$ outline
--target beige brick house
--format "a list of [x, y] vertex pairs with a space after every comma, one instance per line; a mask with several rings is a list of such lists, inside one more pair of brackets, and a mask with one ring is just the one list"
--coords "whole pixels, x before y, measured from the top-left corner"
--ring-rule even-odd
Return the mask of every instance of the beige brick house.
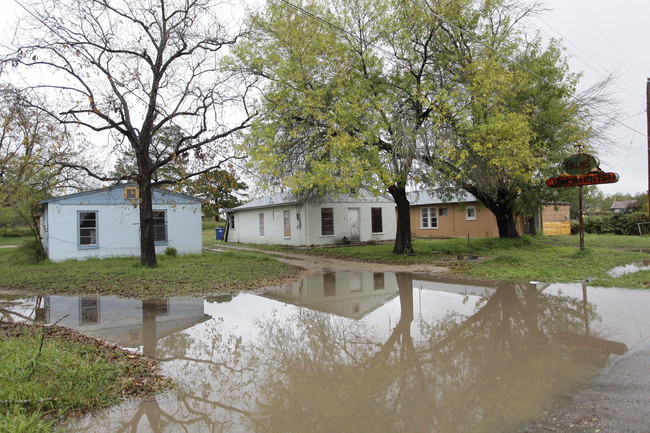
[[[486, 208], [473, 196], [468, 194], [446, 201], [440, 199], [425, 192], [417, 192], [409, 194], [409, 200], [411, 204], [411, 232], [414, 237], [442, 238], [479, 237], [498, 237], [498, 228], [494, 214]], [[547, 235], [566, 235], [570, 234], [569, 204], [563, 203], [542, 205], [534, 216], [529, 218], [518, 218], [517, 225], [517, 230], [520, 234], [541, 231]]]

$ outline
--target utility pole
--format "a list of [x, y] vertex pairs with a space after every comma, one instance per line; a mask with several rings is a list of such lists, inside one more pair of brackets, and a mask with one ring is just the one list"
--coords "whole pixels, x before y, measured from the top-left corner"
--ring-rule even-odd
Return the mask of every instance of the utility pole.
[[647, 79], [646, 94], [646, 99], [647, 107], [646, 105], [647, 123], [647, 135], [648, 157], [648, 203], [649, 207], [648, 218], [648, 222], [650, 222], [650, 78]]

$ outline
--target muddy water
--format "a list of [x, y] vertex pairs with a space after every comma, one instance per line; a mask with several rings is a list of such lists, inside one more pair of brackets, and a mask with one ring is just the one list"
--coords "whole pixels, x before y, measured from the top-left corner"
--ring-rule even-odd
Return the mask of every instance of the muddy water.
[[417, 274], [346, 272], [316, 276], [287, 286], [268, 289], [260, 295], [244, 294], [203, 299], [175, 298], [144, 301], [100, 297], [49, 297], [19, 301], [15, 308], [51, 323], [60, 320], [63, 324], [146, 353], [160, 360], [165, 374], [177, 381], [179, 389], [146, 402], [130, 401], [70, 424], [69, 432], [513, 432], [519, 423], [538, 416], [559, 394], [570, 393], [579, 380], [626, 351], [648, 349], [650, 329], [650, 292], [571, 285], [502, 284], [433, 279]]
[[613, 277], [621, 277], [621, 276], [642, 271], [650, 270], [650, 260], [645, 260], [638, 263], [630, 264], [616, 267], [608, 271], [608, 274]]

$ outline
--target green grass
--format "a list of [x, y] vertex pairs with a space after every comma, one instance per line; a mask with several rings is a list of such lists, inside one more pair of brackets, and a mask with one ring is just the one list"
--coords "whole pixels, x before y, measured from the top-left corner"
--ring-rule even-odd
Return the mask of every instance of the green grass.
[[264, 254], [244, 251], [209, 252], [193, 255], [171, 256], [159, 255], [157, 268], [147, 268], [140, 266], [138, 258], [123, 258], [91, 259], [83, 261], [72, 260], [56, 263], [46, 261], [35, 265], [16, 258], [18, 252], [14, 249], [0, 249], [0, 287], [25, 290], [37, 293], [58, 294], [102, 294], [138, 298], [157, 296], [203, 295], [253, 289], [276, 284], [297, 275], [298, 270]]
[[0, 246], [16, 245], [20, 245], [24, 243], [24, 242], [34, 238], [31, 236], [0, 236]]
[[[392, 254], [393, 243], [372, 245], [331, 247], [310, 249], [308, 253], [349, 260], [402, 264], [430, 263], [449, 267], [452, 273], [460, 276], [504, 280], [555, 282], [570, 282], [588, 279], [597, 285], [636, 288], [650, 288], [649, 272], [641, 272], [618, 278], [608, 276], [607, 271], [617, 266], [639, 262], [650, 258], [647, 251], [641, 250], [650, 248], [650, 237], [605, 235], [587, 235], [585, 239], [586, 251], [579, 252], [579, 240], [577, 236], [546, 237], [542, 236], [524, 236], [518, 239], [507, 239], [489, 238], [473, 239], [468, 243], [467, 239], [414, 239], [412, 244], [417, 254], [408, 256]], [[478, 255], [479, 261], [458, 260], [458, 255]]]
[[95, 408], [106, 407], [117, 403], [124, 397], [149, 395], [170, 387], [170, 383], [155, 374], [156, 364], [145, 358], [65, 329], [9, 324], [0, 324], [0, 415], [0, 432], [48, 432], [59, 418], [79, 414]]

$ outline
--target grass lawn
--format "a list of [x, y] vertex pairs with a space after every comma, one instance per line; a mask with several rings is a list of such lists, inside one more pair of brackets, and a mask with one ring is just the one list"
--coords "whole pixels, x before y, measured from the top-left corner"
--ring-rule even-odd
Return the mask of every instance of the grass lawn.
[[4, 237], [0, 236], [0, 246], [19, 245], [20, 245], [26, 240], [31, 238], [29, 237]]
[[193, 255], [181, 255], [174, 257], [162, 255], [158, 257], [158, 267], [153, 269], [141, 267], [137, 258], [90, 259], [83, 261], [72, 260], [56, 263], [46, 261], [34, 265], [16, 257], [17, 249], [0, 249], [0, 288], [18, 289], [45, 294], [88, 294], [111, 295], [136, 298], [163, 297], [190, 295], [201, 295], [249, 290], [280, 283], [298, 275], [298, 270], [261, 253], [243, 251], [209, 252]]
[[[585, 252], [579, 252], [579, 238], [575, 236], [524, 236], [518, 239], [501, 239], [493, 238], [471, 239], [468, 244], [467, 239], [414, 239], [413, 244], [416, 254], [408, 256], [392, 254], [393, 243], [369, 245], [314, 248], [300, 252], [348, 260], [403, 264], [424, 263], [447, 266], [454, 275], [478, 278], [525, 281], [558, 282], [569, 282], [589, 280], [595, 285], [609, 287], [650, 288], [650, 271], [644, 271], [617, 278], [608, 275], [607, 271], [617, 266], [650, 260], [650, 236], [587, 235], [585, 239]], [[477, 261], [458, 260], [458, 255], [475, 255], [480, 257]], [[266, 249], [291, 251], [288, 247], [270, 246], [255, 246]]]
[[157, 375], [157, 364], [143, 356], [129, 352], [64, 328], [32, 326], [0, 322], [0, 432], [50, 432], [59, 419], [101, 407], [105, 407], [118, 403], [122, 398], [151, 395], [171, 387], [171, 382]]

